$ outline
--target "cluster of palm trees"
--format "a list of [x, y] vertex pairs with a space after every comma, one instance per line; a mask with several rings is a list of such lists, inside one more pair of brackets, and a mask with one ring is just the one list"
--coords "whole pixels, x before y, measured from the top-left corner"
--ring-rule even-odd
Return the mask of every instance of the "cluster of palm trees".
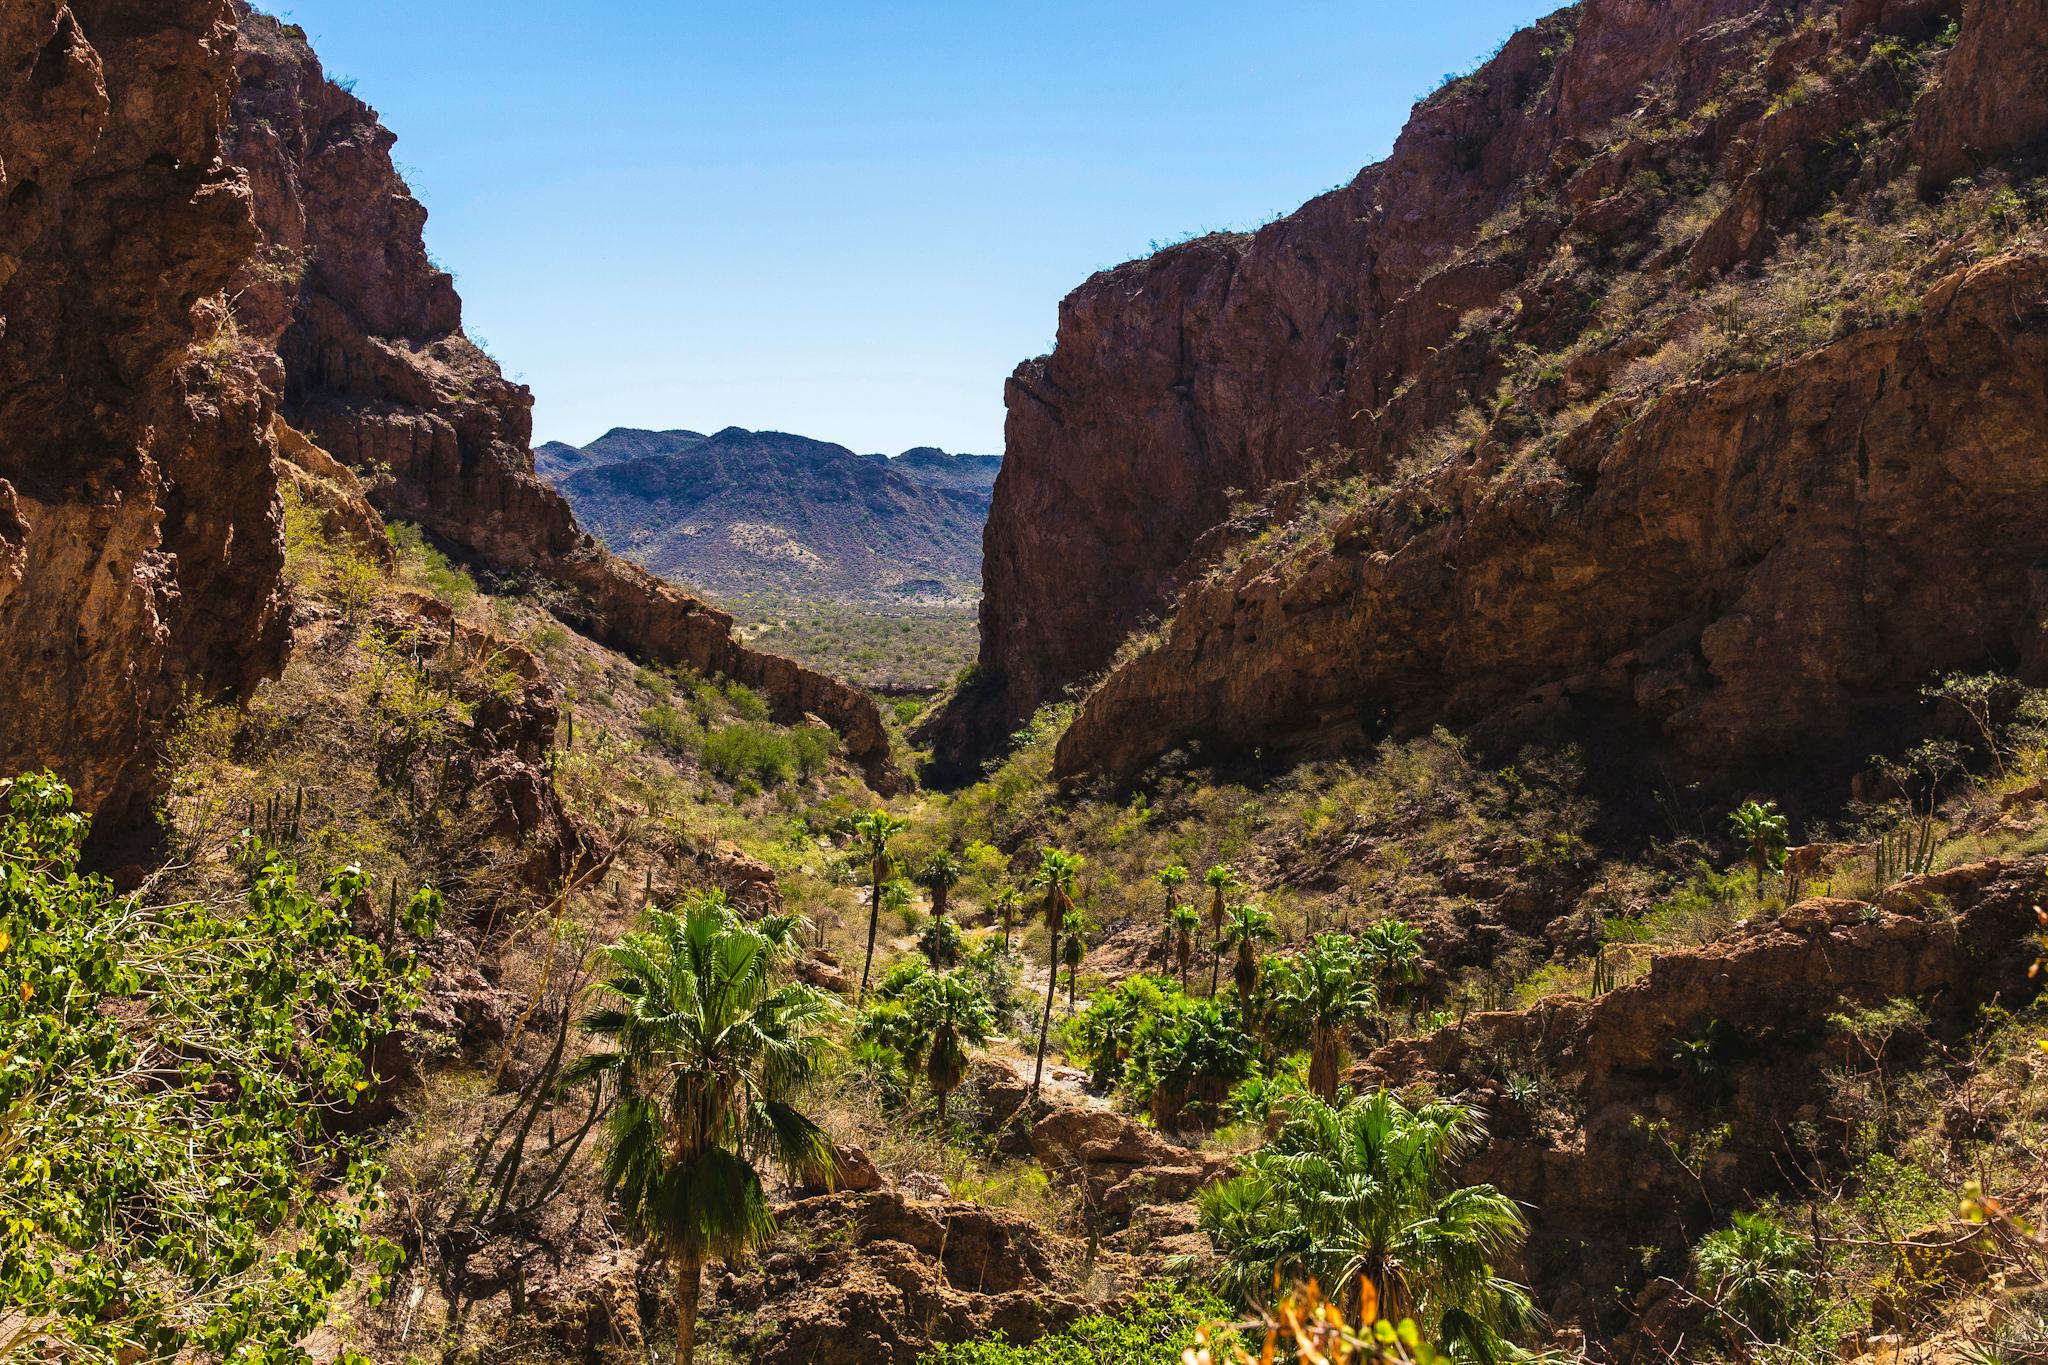
[[[1098, 996], [1081, 1019], [1100, 1080], [1140, 1076], [1156, 1122], [1172, 1128], [1190, 1103], [1212, 1108], [1283, 1047], [1308, 1050], [1308, 1085], [1275, 1101], [1287, 1119], [1274, 1143], [1247, 1161], [1243, 1176], [1203, 1196], [1203, 1220], [1237, 1276], [1311, 1275], [1336, 1288], [1370, 1278], [1383, 1303], [1403, 1304], [1453, 1341], [1492, 1342], [1485, 1332], [1512, 1328], [1522, 1301], [1484, 1267], [1520, 1228], [1511, 1205], [1445, 1184], [1441, 1170], [1471, 1139], [1472, 1124], [1446, 1109], [1405, 1110], [1383, 1097], [1338, 1104], [1346, 1037], [1392, 994], [1418, 979], [1422, 950], [1412, 927], [1388, 920], [1354, 936], [1326, 934], [1290, 955], [1265, 953], [1278, 937], [1269, 912], [1239, 897], [1244, 883], [1226, 864], [1204, 874], [1212, 971], [1208, 998], [1188, 993], [1202, 911], [1179, 898], [1190, 874], [1177, 864], [1158, 873], [1179, 984], [1140, 976]], [[608, 1087], [604, 1176], [626, 1213], [674, 1267], [678, 1365], [692, 1362], [703, 1265], [763, 1246], [775, 1230], [760, 1163], [810, 1182], [831, 1177], [835, 1150], [819, 1126], [790, 1103], [793, 1093], [816, 1069], [837, 1009], [828, 997], [781, 970], [800, 949], [801, 919], [786, 915], [749, 921], [713, 891], [649, 913], [644, 927], [604, 951], [600, 1001], [582, 1020], [599, 1045], [567, 1075]], [[910, 873], [931, 899], [921, 956], [895, 964], [876, 982], [873, 967], [881, 916], [899, 879], [893, 842], [907, 822], [878, 809], [851, 823], [851, 846], [865, 883], [869, 923], [854, 1035], [859, 1045], [883, 1048], [929, 1088], [941, 1126], [975, 1049], [988, 1044], [998, 1020], [962, 955], [951, 895], [966, 875], [957, 855], [939, 852]], [[1031, 1094], [1040, 1094], [1060, 968], [1066, 966], [1071, 1004], [1089, 928], [1076, 903], [1082, 859], [1047, 847], [1023, 887], [1002, 889], [987, 900], [1006, 952], [1027, 909], [1046, 924], [1045, 984]], [[1231, 992], [1220, 992], [1224, 957], [1231, 957]]]
[[986, 997], [957, 969], [940, 970], [926, 960], [909, 958], [892, 968], [877, 986], [873, 999], [862, 1009], [856, 1028], [857, 1040], [883, 1046], [895, 1055], [908, 1075], [923, 1074], [934, 1097], [937, 1119], [943, 1130], [948, 1098], [964, 1079], [973, 1049], [987, 1045], [995, 1030], [995, 1017]]

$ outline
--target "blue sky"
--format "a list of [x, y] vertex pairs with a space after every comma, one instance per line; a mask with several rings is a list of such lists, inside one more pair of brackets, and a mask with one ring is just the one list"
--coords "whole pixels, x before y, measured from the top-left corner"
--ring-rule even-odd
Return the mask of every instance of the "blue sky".
[[1050, 348], [1059, 299], [1091, 273], [1197, 231], [1255, 226], [1348, 179], [1388, 149], [1415, 98], [1557, 3], [1484, 0], [1136, 4], [1121, 0], [1049, 0], [1036, 6], [933, 0], [815, 3], [510, 0], [275, 0], [274, 10], [305, 25], [333, 76], [350, 80], [400, 137], [394, 154], [430, 213], [429, 248], [458, 278], [470, 331], [537, 392], [536, 438], [586, 442], [614, 425], [775, 428], [891, 453], [917, 443], [988, 452], [1001, 448], [1002, 382], [1016, 363]]

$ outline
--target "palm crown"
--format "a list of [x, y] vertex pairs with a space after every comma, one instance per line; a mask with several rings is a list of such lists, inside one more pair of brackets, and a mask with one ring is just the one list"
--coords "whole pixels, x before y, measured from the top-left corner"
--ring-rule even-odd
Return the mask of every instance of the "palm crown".
[[1314, 1279], [1338, 1302], [1359, 1297], [1361, 1285], [1370, 1283], [1382, 1314], [1392, 1321], [1408, 1316], [1461, 1359], [1501, 1362], [1515, 1354], [1506, 1337], [1530, 1325], [1536, 1314], [1524, 1288], [1494, 1274], [1492, 1263], [1520, 1246], [1526, 1228], [1515, 1203], [1492, 1186], [1457, 1187], [1449, 1173], [1485, 1136], [1476, 1112], [1455, 1103], [1431, 1102], [1412, 1109], [1382, 1090], [1337, 1107], [1307, 1099], [1293, 1106], [1284, 1128], [1269, 1145], [1245, 1159], [1245, 1173], [1198, 1196], [1200, 1222], [1224, 1257], [1226, 1286], [1253, 1302], [1277, 1282]]
[[721, 895], [698, 896], [675, 911], [652, 911], [647, 926], [604, 951], [603, 1001], [583, 1018], [583, 1028], [613, 1045], [584, 1057], [570, 1077], [607, 1077], [620, 1097], [608, 1120], [603, 1176], [629, 1215], [678, 1266], [678, 1360], [690, 1359], [700, 1267], [708, 1258], [741, 1256], [772, 1237], [775, 1221], [754, 1162], [771, 1159], [796, 1176], [830, 1175], [833, 1148], [821, 1129], [789, 1104], [786, 1096], [813, 1071], [830, 1007], [822, 993], [799, 983], [775, 984], [773, 968], [796, 938], [787, 920], [762, 928], [740, 922]]
[[1327, 1102], [1335, 1098], [1343, 1057], [1346, 1031], [1376, 1008], [1377, 998], [1371, 965], [1349, 937], [1328, 933], [1318, 938], [1305, 953], [1273, 963], [1271, 992], [1278, 1021], [1284, 1032], [1307, 1043], [1310, 1051], [1310, 1088]]

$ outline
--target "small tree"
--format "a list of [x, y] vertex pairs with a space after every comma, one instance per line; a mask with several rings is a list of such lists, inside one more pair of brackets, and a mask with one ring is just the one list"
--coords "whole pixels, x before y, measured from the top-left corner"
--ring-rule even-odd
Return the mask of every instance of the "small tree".
[[926, 922], [919, 932], [918, 945], [920, 951], [933, 967], [943, 970], [957, 965], [962, 941], [962, 934], [957, 922], [942, 916], [935, 916]]
[[1244, 1174], [1200, 1192], [1198, 1218], [1223, 1260], [1223, 1285], [1245, 1302], [1256, 1305], [1279, 1284], [1314, 1280], [1357, 1318], [1368, 1302], [1389, 1320], [1412, 1317], [1428, 1338], [1442, 1342], [1458, 1360], [1501, 1361], [1515, 1357], [1509, 1339], [1537, 1317], [1526, 1289], [1494, 1274], [1493, 1264], [1518, 1249], [1526, 1232], [1518, 1206], [1493, 1186], [1458, 1187], [1452, 1177], [1459, 1161], [1477, 1147], [1485, 1135], [1476, 1112], [1454, 1103], [1433, 1102], [1411, 1109], [1383, 1089], [1337, 1107], [1301, 1097], [1288, 1105], [1286, 1122], [1272, 1142], [1243, 1160]]
[[1227, 899], [1230, 894], [1241, 888], [1243, 884], [1234, 868], [1227, 863], [1211, 866], [1204, 874], [1204, 881], [1212, 893], [1209, 914], [1209, 930], [1212, 949], [1212, 978], [1209, 993], [1214, 996], [1220, 984], [1220, 967], [1224, 951], [1222, 933], [1227, 911]]
[[961, 881], [964, 870], [959, 858], [949, 852], [943, 851], [931, 855], [917, 870], [913, 880], [928, 893], [933, 918], [942, 920], [947, 917], [951, 890]]
[[1000, 930], [1002, 947], [1006, 953], [1010, 950], [1012, 934], [1020, 922], [1022, 895], [1015, 887], [1006, 885], [997, 892], [990, 906]]
[[1147, 1097], [1151, 1119], [1162, 1130], [1177, 1129], [1193, 1108], [1200, 1122], [1212, 1122], [1220, 1115], [1232, 1088], [1254, 1070], [1253, 1046], [1232, 1015], [1213, 999], [1181, 995], [1168, 998], [1159, 1012], [1141, 1022], [1133, 1035], [1128, 1072], [1134, 1088]]
[[1962, 713], [1983, 744], [1992, 762], [1995, 774], [2002, 779], [2006, 774], [2006, 757], [1998, 733], [1997, 717], [2007, 697], [2021, 690], [2013, 680], [1996, 674], [1978, 675], [1953, 673], [1922, 689], [1923, 697], [1937, 703], [1947, 703]]
[[1420, 935], [1413, 926], [1396, 917], [1375, 922], [1362, 930], [1357, 936], [1359, 948], [1371, 970], [1376, 987], [1383, 999], [1395, 990], [1409, 996], [1412, 1005], [1414, 996], [1409, 989], [1421, 980], [1424, 954]]
[[1305, 953], [1273, 962], [1271, 991], [1278, 1023], [1283, 1034], [1307, 1045], [1310, 1055], [1309, 1087], [1325, 1103], [1334, 1102], [1339, 1088], [1349, 1028], [1369, 1016], [1377, 1003], [1372, 968], [1350, 938], [1332, 933], [1320, 936]]
[[1165, 902], [1162, 918], [1165, 930], [1163, 946], [1166, 953], [1171, 954], [1175, 935], [1175, 915], [1180, 905], [1179, 890], [1187, 883], [1190, 873], [1184, 865], [1172, 863], [1154, 872], [1153, 880], [1164, 890]]
[[1078, 856], [1055, 848], [1042, 849], [1040, 866], [1034, 875], [1033, 885], [1043, 895], [1043, 913], [1048, 932], [1048, 982], [1038, 1039], [1031, 1097], [1035, 1101], [1040, 1093], [1045, 1056], [1061, 958], [1060, 931], [1074, 907], [1073, 894], [1082, 861]]
[[[1730, 1227], [1711, 1232], [1695, 1248], [1696, 1282], [1701, 1293], [1756, 1339], [1766, 1342], [1779, 1342], [1804, 1319], [1813, 1297], [1813, 1277], [1804, 1267], [1809, 1245], [1765, 1213], [1737, 1212]], [[1739, 1348], [1749, 1343], [1733, 1340], [1727, 1344]]]
[[1085, 959], [1088, 947], [1087, 936], [1101, 927], [1083, 912], [1076, 910], [1068, 915], [1063, 928], [1062, 959], [1068, 970], [1069, 1015], [1075, 1010], [1078, 969]]
[[877, 988], [875, 1002], [862, 1012], [855, 1034], [860, 1040], [885, 1045], [900, 1057], [906, 1074], [922, 1071], [932, 1088], [938, 1122], [943, 1128], [948, 1098], [962, 1081], [970, 1059], [970, 1049], [987, 1045], [994, 1028], [994, 1015], [986, 998], [960, 971], [934, 972], [912, 960], [891, 969]]
[[1747, 801], [1731, 813], [1729, 819], [1734, 836], [1745, 849], [1747, 860], [1755, 872], [1756, 894], [1761, 898], [1765, 872], [1782, 870], [1786, 863], [1789, 840], [1788, 824], [1774, 802]]
[[851, 831], [856, 855], [861, 860], [870, 890], [870, 909], [865, 956], [859, 998], [864, 1001], [869, 987], [885, 885], [891, 878], [893, 862], [889, 841], [908, 827], [907, 823], [879, 808], [853, 821]]

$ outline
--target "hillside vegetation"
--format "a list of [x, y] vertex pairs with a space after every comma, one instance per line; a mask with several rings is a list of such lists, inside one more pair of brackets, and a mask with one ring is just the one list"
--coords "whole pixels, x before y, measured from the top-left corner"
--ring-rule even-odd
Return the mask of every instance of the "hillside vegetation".
[[[877, 671], [935, 667], [941, 632], [915, 614], [900, 649], [764, 598], [739, 622], [610, 555], [532, 471], [529, 395], [471, 343], [372, 113], [318, 70], [301, 31], [222, 0], [32, 0], [1, 15], [0, 199], [0, 650], [13, 666], [0, 744], [0, 1363], [998, 1365], [1504, 1362], [2005, 1365], [2048, 1358], [2048, 719], [2038, 542], [2048, 10], [2037, 0], [1584, 0], [1427, 99], [1391, 163], [1255, 236], [1198, 239], [1090, 283], [1012, 393], [1062, 396], [1013, 424], [1010, 499], [1057, 467], [1074, 495], [993, 528], [983, 657], [949, 697], [889, 703], [754, 646], [780, 632]], [[626, 433], [569, 483], [724, 444], [736, 486], [755, 434]], [[80, 245], [138, 220], [186, 253], [175, 270]], [[899, 473], [829, 447], [810, 454], [851, 482]], [[1107, 299], [1134, 347], [1090, 348]]]

